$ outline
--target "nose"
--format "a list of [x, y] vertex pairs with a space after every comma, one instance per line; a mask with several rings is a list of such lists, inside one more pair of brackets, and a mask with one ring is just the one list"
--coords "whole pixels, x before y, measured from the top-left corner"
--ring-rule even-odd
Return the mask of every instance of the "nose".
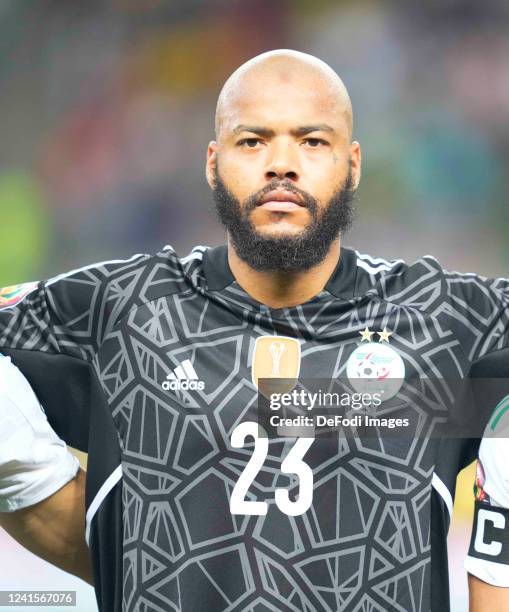
[[296, 153], [295, 153], [291, 144], [286, 142], [272, 142], [265, 172], [265, 177], [267, 181], [274, 179], [282, 180], [287, 178], [293, 181], [297, 181], [300, 175], [300, 171]]

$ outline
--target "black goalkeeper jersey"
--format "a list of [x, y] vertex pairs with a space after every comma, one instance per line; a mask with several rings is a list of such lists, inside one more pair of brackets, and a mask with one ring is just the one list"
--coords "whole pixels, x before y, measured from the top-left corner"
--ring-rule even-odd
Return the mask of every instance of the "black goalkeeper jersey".
[[[258, 398], [253, 369], [259, 338], [284, 339], [298, 352], [299, 376], [307, 379], [343, 377], [368, 366], [374, 354], [382, 364], [396, 364], [397, 377], [465, 377], [474, 363], [509, 346], [509, 281], [447, 272], [430, 256], [411, 264], [374, 258], [343, 247], [338, 265], [323, 290], [308, 302], [289, 308], [269, 308], [250, 297], [232, 277], [225, 245], [214, 248], [199, 246], [182, 259], [168, 246], [155, 256], [144, 255], [91, 265], [47, 281], [5, 289], [0, 295], [0, 351], [10, 355], [31, 382], [56, 432], [70, 445], [89, 452], [86, 492], [87, 520], [86, 535], [93, 561], [98, 607], [103, 611], [217, 612], [222, 611], [446, 611], [449, 607], [446, 542], [457, 472], [475, 458], [478, 446], [474, 440], [394, 436], [364, 439], [330, 436], [306, 449], [293, 476], [281, 469], [286, 456], [295, 456], [295, 438], [270, 438], [261, 461], [253, 467], [253, 439], [232, 445], [232, 434], [250, 420]], [[292, 514], [276, 499], [289, 490], [296, 499], [302, 476], [312, 474], [312, 500], [306, 511]], [[285, 355], [276, 348], [271, 354], [283, 368]], [[266, 512], [255, 513], [251, 502], [262, 502]], [[232, 512], [234, 496], [244, 510]]]

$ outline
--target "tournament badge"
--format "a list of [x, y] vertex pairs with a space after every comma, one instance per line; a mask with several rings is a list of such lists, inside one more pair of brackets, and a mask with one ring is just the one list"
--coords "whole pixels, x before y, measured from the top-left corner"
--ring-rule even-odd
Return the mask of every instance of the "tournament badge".
[[[256, 337], [254, 349], [251, 373], [253, 385], [266, 397], [272, 393], [286, 393], [291, 391], [296, 383], [300, 372], [301, 352], [300, 342], [296, 338], [268, 335]], [[261, 382], [260, 379], [270, 379]]]
[[362, 338], [361, 343], [350, 356], [347, 362], [346, 372], [350, 383], [357, 393], [381, 393], [383, 401], [391, 398], [399, 391], [403, 384], [405, 375], [405, 366], [403, 360], [399, 354], [389, 343], [389, 338], [392, 333], [385, 328], [376, 334], [379, 338], [378, 342], [371, 340], [375, 333], [367, 328], [360, 332]]
[[37, 288], [39, 282], [30, 282], [27, 283], [0, 288], [0, 310], [9, 308], [14, 306], [23, 300], [26, 296]]
[[[283, 394], [290, 393], [297, 383], [300, 371], [301, 353], [301, 347], [299, 341], [295, 338], [283, 336], [270, 336], [257, 336], [255, 343], [251, 371], [253, 384], [265, 398], [270, 399], [272, 394]], [[289, 437], [310, 436], [310, 428], [304, 429], [290, 425], [278, 425], [276, 430], [278, 436]]]

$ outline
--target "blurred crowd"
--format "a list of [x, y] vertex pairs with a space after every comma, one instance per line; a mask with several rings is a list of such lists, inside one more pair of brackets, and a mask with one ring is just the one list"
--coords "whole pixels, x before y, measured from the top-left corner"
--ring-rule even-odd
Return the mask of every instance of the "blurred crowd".
[[362, 143], [364, 164], [356, 226], [344, 242], [375, 255], [411, 258], [429, 251], [449, 267], [491, 275], [507, 274], [509, 215], [507, 201], [509, 174], [505, 168], [509, 154], [509, 5], [506, 1], [438, 0], [408, 3], [318, 0], [206, 0], [119, 0], [82, 2], [58, 0], [23, 1], [3, 0], [0, 6], [0, 131], [3, 140], [0, 149], [0, 285], [46, 276], [101, 259], [155, 251], [169, 243], [184, 255], [196, 244], [217, 244], [224, 241], [204, 176], [205, 148], [212, 137], [215, 99], [225, 78], [241, 63], [259, 52], [283, 46], [313, 53], [327, 62], [342, 76], [352, 96], [355, 116], [354, 137]]

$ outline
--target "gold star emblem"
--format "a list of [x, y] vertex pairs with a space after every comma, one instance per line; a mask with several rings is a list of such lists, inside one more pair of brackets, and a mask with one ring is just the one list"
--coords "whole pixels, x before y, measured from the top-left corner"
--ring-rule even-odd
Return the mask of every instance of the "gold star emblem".
[[386, 341], [388, 344], [389, 340], [389, 336], [391, 336], [393, 332], [388, 331], [386, 327], [384, 327], [383, 331], [377, 333], [379, 336], [379, 342], [381, 342]]
[[371, 332], [367, 326], [364, 330], [359, 332], [361, 336], [362, 337], [361, 342], [366, 341], [371, 341], [372, 337], [373, 336], [375, 332]]

